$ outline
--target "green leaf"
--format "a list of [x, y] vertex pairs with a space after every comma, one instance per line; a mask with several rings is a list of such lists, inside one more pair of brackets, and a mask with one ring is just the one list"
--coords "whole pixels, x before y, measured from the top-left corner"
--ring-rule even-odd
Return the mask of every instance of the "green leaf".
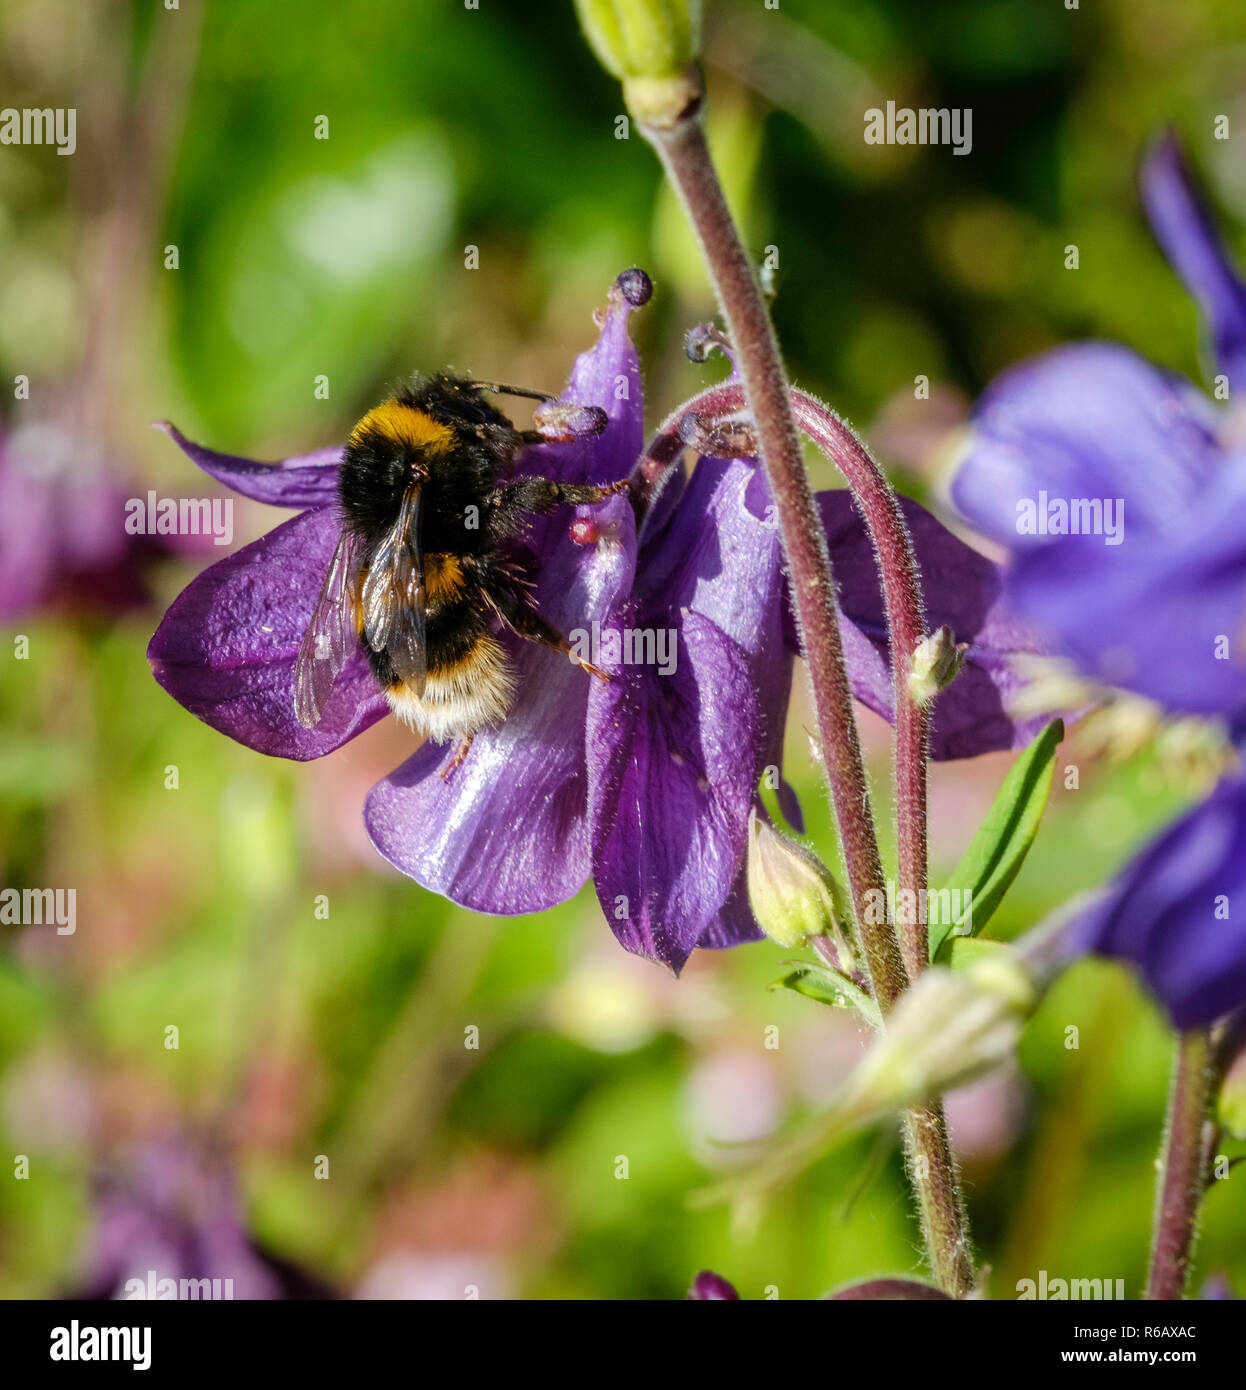
[[944, 940], [936, 955], [934, 963], [956, 970], [965, 970], [996, 953], [1007, 949], [1006, 942], [949, 934]]
[[1036, 834], [1050, 792], [1056, 749], [1065, 732], [1062, 720], [1054, 720], [1039, 734], [1010, 770], [962, 860], [945, 887], [959, 891], [968, 908], [959, 921], [944, 922], [931, 926], [929, 948], [933, 960], [950, 931], [965, 937], [979, 933], [999, 905], [1023, 863]]
[[851, 980], [826, 966], [807, 962], [796, 962], [788, 972], [771, 983], [769, 989], [785, 988], [829, 1006], [856, 1008], [873, 1026], [878, 1026], [880, 1021], [877, 1008], [872, 999]]

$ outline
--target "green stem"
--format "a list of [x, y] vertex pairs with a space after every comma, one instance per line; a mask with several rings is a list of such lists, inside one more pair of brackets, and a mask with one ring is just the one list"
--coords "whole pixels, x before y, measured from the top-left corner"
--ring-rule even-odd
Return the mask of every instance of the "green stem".
[[976, 1280], [968, 1220], [942, 1102], [936, 1101], [904, 1112], [903, 1121], [907, 1172], [916, 1199], [923, 1238], [932, 1273], [941, 1288], [956, 1297], [966, 1297], [973, 1292]]

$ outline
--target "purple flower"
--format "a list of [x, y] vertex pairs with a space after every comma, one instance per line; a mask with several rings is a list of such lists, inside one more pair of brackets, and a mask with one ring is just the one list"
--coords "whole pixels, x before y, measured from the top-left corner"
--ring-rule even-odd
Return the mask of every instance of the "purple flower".
[[94, 1226], [86, 1252], [84, 1277], [71, 1296], [84, 1299], [147, 1298], [225, 1298], [253, 1300], [327, 1298], [336, 1296], [325, 1285], [262, 1250], [248, 1237], [230, 1169], [181, 1137], [149, 1142], [126, 1165], [98, 1175], [94, 1200]]
[[1209, 799], [1178, 820], [1129, 863], [1102, 898], [1091, 906], [1079, 930], [1088, 949], [1133, 962], [1179, 1029], [1208, 1024], [1246, 1003], [1246, 924], [1241, 907], [1246, 901], [1246, 786], [1238, 779], [1224, 780]]
[[[1223, 718], [1240, 737], [1245, 703], [1246, 540], [1240, 523], [1246, 501], [1246, 450], [1240, 438], [1240, 415], [1221, 410], [1187, 383], [1110, 343], [1065, 347], [1006, 373], [990, 388], [976, 412], [973, 439], [952, 490], [961, 511], [1013, 553], [1007, 589], [1016, 607], [1050, 632], [1064, 652], [1092, 679], [1139, 692], [1173, 710]], [[1086, 948], [1134, 962], [1179, 1027], [1207, 1023], [1246, 1000], [1246, 937], [1239, 906], [1246, 897], [1246, 785], [1233, 776], [1135, 859], [1087, 914], [1083, 929]], [[1173, 138], [1160, 140], [1143, 169], [1143, 195], [1158, 238], [1207, 316], [1223, 374], [1246, 387], [1246, 291], [1213, 232]]]
[[[1246, 652], [1240, 626], [1246, 607], [1246, 536], [1238, 522], [1246, 496], [1246, 444], [1234, 437], [1235, 420], [1185, 382], [1112, 343], [1066, 346], [1008, 371], [990, 387], [975, 412], [972, 439], [952, 488], [957, 506], [977, 527], [1012, 551], [1007, 593], [1015, 610], [1050, 632], [1087, 677], [1153, 698], [1174, 710], [1203, 714], [1232, 713], [1243, 700]], [[1246, 386], [1246, 291], [1227, 262], [1196, 199], [1175, 142], [1165, 138], [1144, 165], [1143, 186], [1156, 231], [1201, 304], [1209, 310], [1224, 372]]]
[[106, 473], [81, 442], [53, 423], [27, 424], [0, 436], [0, 523], [3, 527], [3, 543], [0, 547], [0, 619], [13, 620], [45, 608], [64, 606], [108, 613], [124, 612], [147, 603], [150, 595], [144, 572], [149, 564], [178, 544], [165, 538], [131, 534], [126, 529], [127, 488], [120, 480]]
[[[460, 767], [453, 747], [429, 741], [371, 792], [364, 813], [369, 835], [385, 859], [429, 888], [480, 912], [515, 914], [540, 910], [570, 898], [593, 874], [609, 921], [624, 945], [678, 970], [696, 945], [723, 945], [758, 935], [746, 908], [730, 900], [742, 869], [748, 815], [761, 765], [753, 753], [764, 737], [776, 759], [791, 662], [778, 647], [778, 562], [773, 535], [756, 557], [742, 543], [719, 574], [715, 600], [699, 598], [697, 567], [679, 564], [684, 548], [699, 555], [717, 544], [751, 469], [734, 464], [717, 488], [707, 469], [668, 528], [638, 555], [635, 515], [626, 497], [533, 520], [524, 542], [538, 560], [534, 603], [544, 617], [572, 639], [589, 643], [588, 659], [614, 677], [604, 686], [557, 654], [506, 636], [518, 696], [503, 723], [478, 733]], [[153, 671], [163, 687], [205, 722], [263, 753], [306, 760], [330, 752], [380, 718], [388, 707], [360, 648], [348, 657], [319, 724], [309, 731], [295, 718], [294, 664], [340, 530], [336, 485], [342, 450], [328, 450], [267, 466], [202, 450], [168, 427], [176, 442], [206, 471], [248, 497], [303, 509], [297, 517], [200, 575], [173, 604], [148, 648]], [[577, 361], [562, 400], [606, 410], [609, 426], [597, 437], [528, 448], [516, 468], [570, 483], [608, 484], [626, 478], [643, 450], [641, 382], [626, 319], [651, 293], [647, 276], [629, 271], [617, 281], [597, 344]], [[770, 687], [752, 684], [762, 664], [781, 673], [782, 706], [760, 706]]]
[[[775, 790], [787, 818], [799, 826], [799, 808], [779, 769], [793, 665], [779, 538], [764, 477], [753, 460], [702, 458], [689, 479], [674, 469], [646, 512], [620, 494], [577, 511], [534, 516], [524, 542], [536, 560], [534, 605], [609, 680], [602, 683], [549, 650], [500, 633], [516, 675], [514, 705], [500, 724], [479, 731], [460, 766], [453, 746], [429, 740], [368, 795], [364, 818], [374, 845], [389, 862], [425, 886], [473, 910], [505, 914], [534, 912], [564, 901], [592, 878], [606, 918], [623, 946], [679, 971], [692, 950], [759, 938], [743, 883], [749, 817], [763, 779]], [[148, 652], [158, 681], [199, 718], [260, 752], [305, 760], [330, 752], [383, 716], [388, 705], [358, 644], [338, 675], [320, 721], [310, 730], [296, 718], [293, 695], [296, 658], [339, 536], [339, 448], [264, 465], [203, 450], [166, 427], [199, 467], [244, 495], [304, 511], [203, 574], [173, 603]], [[1005, 656], [1021, 639], [998, 609], [996, 569], [910, 503], [935, 617], [975, 644], [962, 695], [949, 698], [933, 739], [940, 756], [957, 756], [1016, 744], [1018, 731], [1002, 710]], [[571, 484], [611, 485], [629, 477], [643, 452], [642, 390], [627, 318], [651, 293], [647, 276], [631, 270], [617, 281], [597, 344], [577, 361], [562, 400], [608, 413], [604, 434], [524, 449], [516, 470]], [[843, 493], [824, 498], [859, 694], [876, 708], [891, 711], [885, 634], [874, 554]]]

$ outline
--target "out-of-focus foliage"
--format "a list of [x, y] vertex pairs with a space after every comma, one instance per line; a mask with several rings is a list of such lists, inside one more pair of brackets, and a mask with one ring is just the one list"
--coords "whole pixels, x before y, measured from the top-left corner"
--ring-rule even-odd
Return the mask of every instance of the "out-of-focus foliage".
[[[0, 640], [0, 884], [77, 886], [77, 933], [5, 928], [0, 1002], [0, 1295], [47, 1294], [73, 1285], [90, 1221], [88, 1175], [98, 1160], [170, 1129], [220, 1139], [238, 1171], [252, 1231], [270, 1248], [347, 1290], [452, 1296], [679, 1297], [697, 1268], [721, 1269], [745, 1295], [813, 1296], [846, 1279], [915, 1268], [915, 1236], [895, 1152], [866, 1137], [828, 1159], [768, 1206], [753, 1233], [732, 1231], [724, 1210], [689, 1211], [686, 1196], [736, 1160], [731, 1142], [759, 1138], [827, 1095], [862, 1047], [849, 1018], [788, 991], [767, 992], [785, 956], [770, 942], [695, 960], [679, 982], [617, 949], [590, 894], [536, 919], [487, 920], [454, 908], [386, 870], [364, 841], [358, 814], [365, 788], [409, 752], [408, 736], [388, 722], [318, 766], [278, 765], [225, 742], [173, 704], [150, 679], [143, 654], [158, 608], [119, 621], [49, 613], [20, 621], [30, 659]], [[0, 147], [0, 383], [29, 375], [31, 400], [8, 402], [5, 428], [47, 415], [82, 432], [121, 475], [172, 494], [203, 488], [149, 420], [165, 416], [216, 447], [265, 458], [335, 442], [400, 373], [441, 365], [557, 390], [613, 275], [631, 263], [653, 271], [658, 295], [638, 324], [653, 420], [719, 370], [686, 362], [679, 338], [713, 308], [693, 251], [644, 141], [620, 138], [621, 97], [582, 45], [568, 0], [482, 4], [183, 2], [179, 10], [102, 0], [9, 0], [0, 16], [0, 72], [6, 103], [77, 107], [79, 151]], [[1138, 151], [1164, 121], [1181, 127], [1246, 253], [1246, 17], [1236, 0], [1115, 0], [1074, 10], [1022, 0], [717, 1], [706, 8], [712, 131], [729, 189], [758, 260], [777, 251], [775, 315], [793, 375], [865, 428], [903, 487], [931, 498], [966, 402], [1005, 364], [1071, 336], [1110, 336], [1202, 380], [1194, 313], [1142, 227], [1132, 182]], [[997, 1298], [1036, 1275], [1141, 1279], [1169, 1052], [1161, 1021], [1120, 969], [1087, 963], [1061, 981], [1027, 1029], [1018, 1071], [951, 1098], [976, 1231]], [[1084, 755], [1075, 736], [1059, 749], [1051, 810], [989, 935], [1011, 936], [1108, 872], [1186, 797], [1145, 752], [1114, 768]], [[936, 880], [956, 864], [1008, 767], [996, 757], [935, 769], [931, 817]], [[973, 108], [973, 152], [864, 145], [863, 110], [887, 102]], [[1198, 1261], [1246, 1286], [1246, 1211], [1237, 1176], [1212, 1185]], [[828, 855], [828, 822], [796, 708], [789, 767]], [[886, 797], [886, 737], [868, 721], [880, 799]], [[170, 561], [158, 576], [159, 600], [185, 583], [187, 567]], [[241, 541], [277, 518], [239, 507]]]

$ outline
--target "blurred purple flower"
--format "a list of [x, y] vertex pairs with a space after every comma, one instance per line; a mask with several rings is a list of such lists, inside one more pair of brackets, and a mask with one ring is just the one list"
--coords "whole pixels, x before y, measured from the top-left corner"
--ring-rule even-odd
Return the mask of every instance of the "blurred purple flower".
[[0, 435], [0, 526], [4, 530], [0, 551], [0, 620], [13, 620], [49, 607], [68, 607], [108, 613], [123, 612], [143, 605], [151, 599], [145, 571], [150, 563], [180, 546], [174, 538], [129, 534], [126, 529], [126, 503], [131, 493], [124, 482], [104, 470], [82, 443], [53, 423], [36, 423]]
[[[1229, 713], [1241, 706], [1246, 689], [1246, 645], [1240, 631], [1246, 607], [1246, 536], [1239, 520], [1246, 501], [1246, 443], [1234, 436], [1235, 419], [1186, 382], [1113, 343], [1066, 346], [1010, 370], [993, 383], [975, 410], [972, 438], [951, 490], [957, 506], [980, 530], [1011, 550], [1007, 592], [1016, 610], [1048, 631], [1088, 677], [1156, 699], [1171, 709], [1199, 714]], [[1222, 370], [1246, 391], [1246, 290], [1231, 267], [1197, 199], [1176, 143], [1168, 136], [1155, 147], [1143, 168], [1143, 194], [1162, 244], [1211, 319]], [[1075, 522], [1081, 534], [1056, 534]]]
[[[1246, 613], [1246, 452], [1235, 413], [1220, 411], [1190, 385], [1112, 343], [1066, 347], [1009, 371], [992, 386], [977, 409], [972, 442], [952, 490], [961, 511], [1013, 553], [1007, 589], [1019, 610], [1046, 628], [1089, 677], [1138, 692], [1176, 711], [1222, 717], [1240, 737], [1246, 711], [1243, 618]], [[1246, 924], [1227, 905], [1246, 896], [1246, 786], [1234, 775], [1134, 860], [1087, 913], [1083, 926], [1086, 948], [1134, 962], [1179, 1028], [1208, 1023], [1246, 1000]], [[1144, 163], [1141, 189], [1156, 235], [1208, 318], [1222, 373], [1240, 389], [1246, 387], [1246, 292], [1198, 199], [1175, 139], [1165, 136]], [[1019, 527], [1025, 515], [1053, 517], [1052, 504], [1085, 518], [1113, 515], [1119, 530], [1057, 535]]]
[[721, 1276], [709, 1271], [702, 1271], [696, 1275], [687, 1297], [689, 1301], [739, 1301], [739, 1295], [733, 1286]]
[[86, 1253], [84, 1277], [69, 1296], [86, 1299], [113, 1299], [129, 1297], [197, 1299], [224, 1298], [256, 1300], [326, 1298], [337, 1296], [325, 1285], [260, 1249], [247, 1234], [230, 1170], [183, 1138], [169, 1138], [145, 1144], [124, 1169], [99, 1175], [93, 1203], [95, 1222]]
[[1225, 779], [1209, 799], [1179, 819], [1128, 864], [1102, 898], [1091, 905], [1080, 928], [1087, 949], [1133, 962], [1179, 1029], [1209, 1024], [1246, 1002], [1246, 925], [1239, 905], [1246, 900], [1246, 787], [1240, 779]]

